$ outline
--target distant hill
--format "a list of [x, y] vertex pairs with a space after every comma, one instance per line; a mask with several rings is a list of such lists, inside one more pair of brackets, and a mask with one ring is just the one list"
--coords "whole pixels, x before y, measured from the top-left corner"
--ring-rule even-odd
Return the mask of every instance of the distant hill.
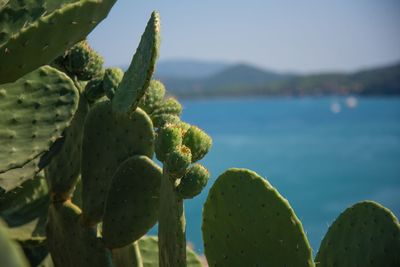
[[183, 59], [181, 60], [167, 60], [159, 62], [157, 66], [155, 76], [162, 78], [162, 77], [175, 78], [188, 78], [195, 79], [207, 77], [212, 75], [226, 68], [229, 64], [221, 62], [205, 61], [193, 60]]
[[[177, 64], [161, 63], [157, 68], [172, 66], [169, 72], [161, 69], [157, 73], [155, 77], [164, 82], [171, 93], [181, 97], [204, 97], [227, 96], [262, 95], [268, 96], [283, 95], [293, 96], [314, 95], [347, 95], [351, 94], [362, 95], [400, 95], [400, 63], [390, 66], [371, 69], [350, 73], [326, 73], [307, 75], [286, 74], [269, 71], [247, 64], [234, 64], [230, 65], [222, 63], [217, 63], [195, 62], [188, 61]], [[193, 75], [194, 71], [201, 75]], [[177, 74], [182, 72], [182, 76]], [[207, 65], [211, 67], [208, 70]]]

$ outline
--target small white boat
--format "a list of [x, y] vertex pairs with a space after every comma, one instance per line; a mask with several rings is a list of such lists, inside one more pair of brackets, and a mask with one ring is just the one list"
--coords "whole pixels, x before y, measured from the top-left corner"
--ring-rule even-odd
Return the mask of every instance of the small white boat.
[[356, 108], [358, 104], [358, 100], [354, 97], [350, 96], [352, 97], [347, 97], [345, 101], [346, 104], [348, 108]]

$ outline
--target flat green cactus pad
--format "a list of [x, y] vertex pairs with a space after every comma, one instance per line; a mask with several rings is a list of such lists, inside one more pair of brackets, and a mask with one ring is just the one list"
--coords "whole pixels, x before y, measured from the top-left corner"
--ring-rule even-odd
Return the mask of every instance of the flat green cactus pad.
[[[158, 248], [158, 238], [154, 236], [145, 236], [138, 241], [140, 250], [142, 257], [144, 267], [159, 267], [158, 253], [159, 255]], [[188, 246], [186, 249], [186, 255], [187, 267], [202, 267], [201, 261], [195, 252]]]
[[68, 48], [86, 37], [98, 23], [106, 17], [116, 0], [89, 0], [41, 1], [23, 1], [11, 0], [0, 10], [0, 63], [0, 83], [12, 82], [27, 73], [43, 65], [47, 64], [52, 60], [58, 56]]
[[5, 224], [0, 220], [0, 262], [2, 266], [13, 267], [26, 267], [30, 266], [24, 255], [22, 250], [8, 235]]
[[162, 175], [162, 170], [152, 160], [145, 156], [135, 156], [128, 159], [121, 164], [114, 175], [108, 194], [103, 220], [103, 237], [105, 245], [110, 248], [122, 247], [137, 240], [141, 237], [154, 226], [158, 219], [160, 186]]
[[109, 250], [104, 247], [100, 239], [96, 238], [96, 231], [92, 228], [81, 226], [80, 217], [81, 212], [79, 208], [70, 202], [68, 201], [63, 203], [55, 203], [50, 206], [49, 211], [49, 221], [47, 229], [47, 237], [48, 247], [52, 256], [55, 266], [65, 267], [76, 266], [85, 266], [108, 267], [112, 266], [111, 254]]
[[254, 172], [244, 169], [233, 169], [226, 170], [216, 181], [210, 191], [203, 210], [203, 222], [202, 226], [205, 254], [210, 266], [294, 266], [299, 267], [314, 266], [311, 249], [300, 222], [287, 201], [280, 195], [278, 191], [265, 180]]
[[143, 264], [137, 240], [136, 242], [129, 244], [126, 246], [121, 248], [113, 249], [112, 251], [114, 267], [127, 267], [125, 266], [134, 267], [144, 267]]
[[20, 242], [26, 245], [37, 245], [42, 243], [46, 240], [45, 232], [45, 228], [47, 220], [47, 212], [49, 204], [48, 190], [46, 182], [43, 177], [38, 177], [38, 178], [24, 182], [21, 186], [3, 195], [0, 195], [0, 215], [7, 223], [9, 227], [7, 230], [11, 238]]
[[[7, 190], [11, 190], [20, 184], [26, 179], [33, 178], [34, 173], [38, 171], [40, 162], [39, 158], [50, 149], [51, 145], [61, 136], [64, 129], [69, 126], [77, 108], [79, 96], [78, 91], [71, 80], [63, 73], [49, 66], [45, 66], [21, 78], [15, 83], [0, 85], [0, 146], [2, 149], [0, 156], [0, 186]], [[3, 177], [1, 174], [10, 170], [22, 167], [30, 161], [34, 162], [33, 166], [17, 171], [15, 175]]]
[[335, 267], [333, 266], [348, 267], [360, 266], [367, 267], [392, 266], [400, 266], [400, 227], [398, 219], [387, 209], [377, 203], [370, 201], [365, 201], [356, 204], [343, 212], [330, 227], [322, 242], [315, 260], [318, 267]]
[[92, 108], [86, 118], [84, 132], [82, 158], [82, 174], [83, 210], [85, 222], [89, 224], [93, 224], [100, 221], [104, 212], [105, 201], [112, 177], [120, 164], [133, 155], [144, 155], [152, 159], [154, 151], [154, 133], [151, 120], [145, 112], [138, 108], [133, 114], [117, 115], [113, 113], [110, 101], [105, 101], [97, 104]]
[[159, 53], [160, 39], [160, 21], [158, 12], [153, 12], [142, 37], [139, 45], [133, 58], [129, 68], [125, 73], [123, 78], [112, 100], [113, 104], [113, 111], [120, 113], [129, 113], [135, 110], [149, 85], [152, 75], [154, 71], [157, 58]]
[[81, 168], [81, 157], [84, 121], [89, 110], [89, 106], [85, 97], [80, 97], [79, 105], [71, 124], [64, 132], [65, 140], [58, 154], [53, 157], [49, 165], [45, 169], [46, 178], [49, 184], [52, 196], [57, 201], [64, 200], [70, 197], [78, 180]]

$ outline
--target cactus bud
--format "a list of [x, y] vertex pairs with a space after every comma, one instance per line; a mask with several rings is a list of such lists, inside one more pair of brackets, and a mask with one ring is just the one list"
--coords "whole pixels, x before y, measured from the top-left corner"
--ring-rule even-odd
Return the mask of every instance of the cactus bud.
[[210, 175], [207, 169], [201, 165], [196, 163], [191, 166], [187, 172], [182, 178], [180, 183], [177, 188], [177, 191], [180, 196], [181, 197], [186, 199], [194, 197], [200, 193], [206, 185]]
[[167, 154], [173, 151], [179, 147], [182, 143], [182, 136], [181, 131], [177, 125], [173, 124], [168, 124], [161, 128], [158, 134], [156, 139], [155, 150], [157, 159], [163, 162], [167, 159], [166, 158]]
[[179, 116], [182, 112], [182, 107], [180, 103], [174, 98], [168, 98], [162, 103], [160, 107], [154, 110], [153, 113], [154, 115], [165, 114], [169, 114]]
[[113, 97], [115, 93], [115, 91], [118, 87], [122, 79], [124, 74], [122, 70], [119, 68], [107, 68], [105, 71], [103, 79], [103, 85], [104, 91], [107, 97], [111, 100]]
[[169, 114], [161, 114], [159, 115], [151, 115], [151, 117], [153, 124], [155, 128], [162, 128], [164, 125], [169, 124], [177, 124], [180, 122], [180, 118], [177, 116]]
[[174, 150], [168, 154], [167, 153], [166, 162], [166, 168], [168, 172], [171, 176], [175, 178], [179, 178], [183, 176], [185, 173], [191, 162], [191, 152], [189, 148], [185, 146], [180, 146], [179, 148]]
[[203, 131], [202, 130], [195, 126], [191, 126], [186, 132], [183, 139], [183, 144], [188, 147], [190, 148], [192, 155], [192, 162], [195, 162], [203, 158], [207, 153], [211, 147], [212, 143], [212, 139]]
[[85, 91], [84, 92], [86, 97], [89, 102], [94, 102], [104, 96], [105, 92], [104, 92], [102, 79], [97, 78], [97, 79], [90, 80], [85, 87]]
[[143, 109], [146, 113], [151, 114], [157, 108], [161, 106], [162, 102], [163, 99], [165, 95], [165, 90], [166, 92], [164, 85], [159, 81], [155, 80], [151, 80], [150, 84], [145, 94], [139, 103], [139, 107]]
[[63, 64], [66, 70], [71, 74], [77, 76], [78, 79], [83, 80], [89, 80], [96, 76], [100, 76], [102, 72], [102, 66], [104, 62], [103, 58], [96, 52], [92, 49], [86, 41], [82, 41], [74, 46], [69, 50], [68, 50], [64, 56]]

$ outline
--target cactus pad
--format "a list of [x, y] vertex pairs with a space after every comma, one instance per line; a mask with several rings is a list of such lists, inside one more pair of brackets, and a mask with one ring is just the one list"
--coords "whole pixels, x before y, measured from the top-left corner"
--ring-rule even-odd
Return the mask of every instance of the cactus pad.
[[[43, 65], [47, 64], [77, 42], [85, 38], [88, 34], [99, 22], [105, 18], [116, 0], [90, 0], [46, 1], [46, 5], [43, 5], [43, 1], [24, 1], [22, 6], [15, 0], [8, 3], [0, 12], [0, 62], [2, 63], [0, 67], [0, 83], [12, 82], [27, 73]], [[24, 14], [15, 21], [14, 13]]]
[[110, 101], [105, 101], [97, 104], [92, 108], [88, 114], [85, 122], [84, 131], [82, 157], [82, 181], [83, 203], [83, 213], [86, 223], [91, 224], [99, 222], [102, 217], [105, 204], [105, 201], [112, 177], [120, 164], [133, 155], [144, 155], [151, 158], [153, 156], [154, 144], [154, 133], [152, 123], [150, 119], [146, 113], [138, 108], [133, 114], [117, 115], [113, 113]]
[[26, 267], [30, 266], [27, 261], [22, 250], [18, 245], [18, 244], [11, 239], [6, 231], [6, 227], [4, 223], [0, 220], [0, 258], [2, 266], [13, 267]]
[[360, 266], [367, 267], [392, 266], [400, 266], [400, 227], [398, 219], [389, 210], [374, 202], [370, 201], [365, 201], [356, 204], [343, 212], [330, 227], [322, 242], [318, 253], [315, 260], [318, 267], [331, 267], [335, 266], [346, 267]]
[[47, 228], [47, 237], [48, 247], [52, 256], [55, 266], [85, 266], [108, 267], [112, 266], [111, 254], [109, 250], [104, 247], [100, 239], [96, 238], [96, 231], [91, 228], [82, 226], [80, 220], [81, 210], [69, 201], [62, 203], [53, 203], [49, 209], [49, 222]]
[[112, 100], [113, 104], [113, 110], [119, 113], [130, 113], [135, 110], [149, 85], [153, 73], [155, 69], [155, 64], [159, 53], [160, 37], [160, 21], [158, 12], [153, 12], [142, 37], [139, 45], [130, 65], [129, 69], [125, 72], [124, 76]]
[[57, 155], [55, 155], [50, 163], [45, 169], [45, 173], [52, 195], [53, 201], [58, 201], [65, 200], [70, 197], [78, 180], [81, 168], [81, 158], [83, 129], [84, 121], [89, 109], [87, 101], [85, 97], [80, 97], [78, 109], [75, 114], [70, 126], [64, 131], [64, 135], [65, 139], [60, 151]]
[[[0, 156], [0, 173], [5, 172], [11, 169], [18, 168], [39, 157], [49, 150], [51, 145], [61, 136], [63, 131], [70, 123], [74, 115], [78, 105], [78, 91], [71, 80], [63, 73], [49, 66], [45, 66], [25, 76], [14, 83], [8, 84], [0, 85], [0, 146], [2, 149]], [[2, 178], [0, 181], [0, 186], [6, 189], [11, 189], [24, 181], [17, 181], [13, 184], [7, 186], [11, 188], [5, 188]], [[15, 180], [20, 180], [21, 176], [15, 176]], [[41, 163], [38, 159], [34, 165]]]
[[135, 156], [128, 159], [121, 164], [114, 175], [108, 194], [103, 220], [103, 237], [105, 245], [110, 248], [122, 247], [137, 240], [145, 234], [158, 220], [160, 185], [162, 174], [162, 170], [152, 160], [145, 156]]
[[[158, 238], [154, 236], [145, 236], [138, 241], [139, 246], [142, 257], [143, 263], [143, 267], [159, 267], [158, 254]], [[193, 250], [188, 246], [186, 250], [186, 255], [187, 267], [202, 267], [202, 265], [199, 258]]]
[[244, 169], [229, 169], [219, 177], [212, 187], [210, 191], [203, 210], [203, 222], [202, 226], [205, 254], [210, 266], [294, 266], [299, 267], [314, 266], [311, 249], [304, 233], [301, 223], [287, 201], [265, 180], [254, 172]]

